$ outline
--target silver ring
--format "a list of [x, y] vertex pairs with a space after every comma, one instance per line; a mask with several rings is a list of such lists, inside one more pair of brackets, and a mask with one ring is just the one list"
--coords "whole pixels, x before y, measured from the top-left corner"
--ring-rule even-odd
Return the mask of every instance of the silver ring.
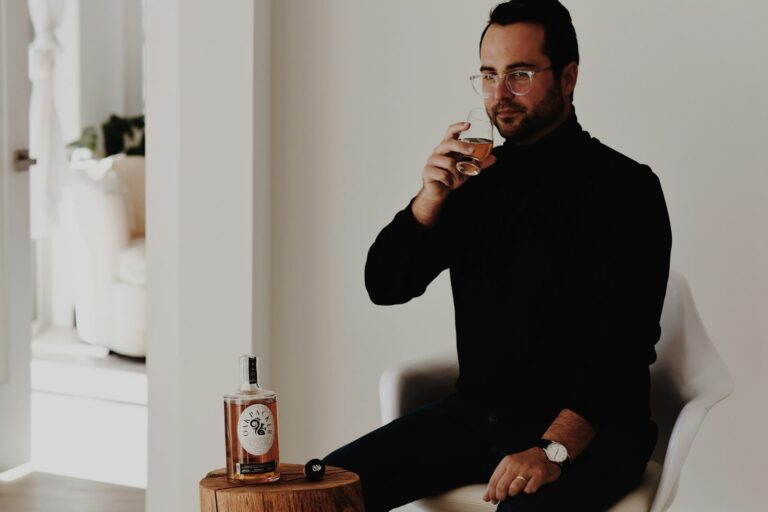
[[528, 480], [524, 477], [520, 475], [519, 475], [515, 477], [516, 481], [518, 479], [522, 480], [527, 483]]

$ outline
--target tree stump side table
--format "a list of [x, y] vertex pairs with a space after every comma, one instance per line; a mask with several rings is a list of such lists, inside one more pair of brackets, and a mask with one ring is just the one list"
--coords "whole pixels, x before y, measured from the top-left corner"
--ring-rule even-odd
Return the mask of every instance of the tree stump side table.
[[303, 474], [303, 465], [280, 463], [281, 479], [275, 482], [263, 484], [237, 484], [227, 481], [226, 470], [222, 469], [210, 472], [200, 483], [200, 512], [271, 512], [275, 511], [298, 512], [364, 512], [361, 484], [357, 473], [327, 465], [325, 475], [320, 481], [309, 481]]

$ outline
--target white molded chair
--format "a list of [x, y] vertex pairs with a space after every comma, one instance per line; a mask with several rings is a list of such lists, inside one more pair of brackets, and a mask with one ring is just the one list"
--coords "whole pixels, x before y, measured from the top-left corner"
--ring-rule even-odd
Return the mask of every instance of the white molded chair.
[[[651, 403], [652, 415], [659, 428], [659, 440], [639, 486], [613, 506], [609, 512], [661, 512], [667, 510], [675, 497], [682, 467], [705, 416], [712, 406], [729, 395], [733, 389], [732, 378], [706, 332], [696, 308], [688, 283], [680, 272], [671, 270], [661, 318], [662, 333], [656, 348], [658, 359], [651, 367]], [[381, 376], [379, 388], [382, 419], [385, 424], [402, 415], [432, 401], [443, 398], [452, 392], [458, 371], [455, 355], [442, 357], [389, 369]], [[479, 484], [462, 487], [437, 496], [423, 499], [413, 503], [422, 510], [433, 512], [477, 512], [495, 511], [496, 506], [481, 500], [486, 485]]]
[[145, 232], [145, 157], [117, 155], [100, 160], [80, 163], [81, 168], [73, 168], [70, 179], [63, 191], [64, 219], [69, 246], [77, 329], [79, 336], [86, 342], [104, 346], [119, 354], [143, 358], [146, 354], [146, 255]]

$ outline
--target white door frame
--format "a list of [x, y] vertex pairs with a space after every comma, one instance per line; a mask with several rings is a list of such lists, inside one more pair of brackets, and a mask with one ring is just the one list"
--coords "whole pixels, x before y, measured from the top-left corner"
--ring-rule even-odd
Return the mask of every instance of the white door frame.
[[31, 264], [32, 257], [29, 221], [29, 173], [13, 171], [12, 162], [14, 149], [28, 148], [28, 110], [30, 91], [27, 68], [27, 48], [32, 39], [32, 30], [25, 1], [13, 0], [0, 0], [0, 411], [0, 471], [28, 462], [30, 457], [30, 375], [32, 303]]

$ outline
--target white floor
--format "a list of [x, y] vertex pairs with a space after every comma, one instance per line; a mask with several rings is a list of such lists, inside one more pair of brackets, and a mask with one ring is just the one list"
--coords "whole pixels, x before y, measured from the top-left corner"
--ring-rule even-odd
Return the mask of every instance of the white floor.
[[37, 471], [132, 487], [146, 488], [147, 440], [147, 382], [144, 362], [111, 355], [104, 349], [82, 342], [73, 330], [56, 329], [47, 331], [33, 340], [32, 349], [31, 399], [32, 419], [32, 461]]
[[0, 511], [8, 512], [144, 512], [145, 490], [78, 479], [45, 473], [34, 472], [7, 482], [0, 478]]

